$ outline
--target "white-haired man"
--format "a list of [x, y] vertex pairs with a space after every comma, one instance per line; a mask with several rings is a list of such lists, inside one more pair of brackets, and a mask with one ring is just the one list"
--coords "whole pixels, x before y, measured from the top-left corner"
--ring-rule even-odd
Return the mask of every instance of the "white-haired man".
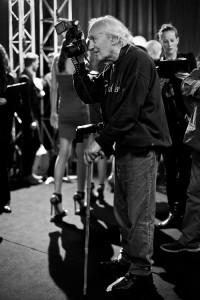
[[[118, 258], [108, 264], [112, 269], [113, 265], [127, 268], [127, 274], [109, 287], [107, 291], [127, 293], [132, 292], [153, 283], [152, 272], [153, 238], [154, 234], [156, 179], [160, 148], [169, 146], [171, 142], [161, 96], [159, 80], [154, 63], [147, 53], [132, 44], [132, 36], [123, 23], [110, 15], [90, 20], [88, 34], [91, 44], [91, 49], [96, 55], [99, 60], [108, 64], [98, 78], [91, 79], [88, 75], [83, 62], [83, 57], [77, 57], [79, 72], [74, 72], [74, 86], [81, 99], [86, 103], [100, 102], [105, 125], [93, 142], [85, 151], [85, 159], [87, 163], [91, 163], [100, 155], [101, 157], [108, 156], [114, 153], [116, 161], [115, 169], [114, 212], [122, 238], [122, 251]], [[84, 93], [83, 82], [88, 91]], [[115, 143], [115, 150], [112, 149]]]

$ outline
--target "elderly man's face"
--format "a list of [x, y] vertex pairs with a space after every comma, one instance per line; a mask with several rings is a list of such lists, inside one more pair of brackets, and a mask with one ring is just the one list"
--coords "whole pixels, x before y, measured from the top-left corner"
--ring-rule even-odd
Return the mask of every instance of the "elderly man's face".
[[115, 53], [114, 47], [112, 41], [113, 41], [112, 37], [108, 35], [105, 31], [105, 27], [103, 24], [97, 23], [92, 26], [89, 32], [90, 46], [90, 50], [94, 52], [97, 57], [98, 60], [100, 61], [111, 62], [115, 60], [116, 60], [114, 53]]

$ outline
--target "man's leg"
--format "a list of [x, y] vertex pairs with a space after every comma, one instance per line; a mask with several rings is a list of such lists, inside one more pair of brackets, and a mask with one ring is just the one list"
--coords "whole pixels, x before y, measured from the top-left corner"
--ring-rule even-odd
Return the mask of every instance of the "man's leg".
[[147, 154], [135, 156], [129, 153], [128, 155], [116, 159], [116, 187], [114, 201], [114, 208], [115, 216], [119, 226], [122, 237], [122, 242], [124, 257], [128, 257], [131, 262], [130, 273], [140, 275], [148, 275], [151, 271], [153, 248], [154, 225], [155, 217], [155, 209], [156, 201], [155, 197], [156, 193], [156, 177], [158, 164], [156, 154], [152, 151]]

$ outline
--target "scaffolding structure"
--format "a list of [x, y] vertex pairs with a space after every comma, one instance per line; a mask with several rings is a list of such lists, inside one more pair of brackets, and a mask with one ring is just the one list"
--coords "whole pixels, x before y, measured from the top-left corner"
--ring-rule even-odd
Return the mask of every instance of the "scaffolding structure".
[[20, 73], [23, 69], [23, 54], [27, 52], [35, 52], [35, 7], [34, 0], [9, 0], [8, 6], [9, 12], [9, 55], [11, 68], [13, 72], [17, 73], [19, 71]]
[[43, 77], [44, 75], [44, 63], [48, 61], [47, 56], [49, 52], [57, 53], [59, 49], [59, 43], [57, 34], [54, 27], [59, 21], [64, 20], [72, 20], [72, 0], [66, 0], [62, 1], [56, 0], [49, 1], [45, 0], [40, 0], [40, 6], [39, 10], [40, 16], [40, 76]]
[[[64, 20], [72, 20], [72, 0], [40, 0], [39, 5], [39, 16], [40, 20], [39, 33], [39, 40], [40, 46], [39, 44], [40, 68], [40, 78], [44, 78], [45, 62], [47, 66], [48, 60], [48, 54], [53, 51], [56, 54], [59, 50], [60, 46], [59, 39], [56, 32], [54, 27], [59, 21]], [[46, 136], [53, 146], [54, 142], [47, 125], [48, 123], [48, 118], [49, 117], [45, 118], [46, 110], [48, 110], [48, 106], [45, 106], [43, 101], [41, 101], [41, 133], [42, 141], [44, 136]]]
[[39, 21], [39, 45], [40, 67], [40, 77], [44, 77], [44, 64], [48, 60], [47, 56], [49, 52], [53, 52], [57, 53], [59, 49], [59, 42], [58, 37], [53, 27], [61, 20], [72, 20], [72, 0], [39, 0], [39, 20], [36, 20], [35, 11], [35, 0], [9, 0], [8, 4], [9, 14], [9, 55], [11, 68], [13, 72], [21, 72], [23, 69], [23, 55], [27, 52], [36, 52], [36, 28], [35, 24]]
[[[61, 20], [72, 20], [72, 0], [40, 0], [36, 2], [38, 11], [39, 9], [39, 16], [35, 14], [35, 0], [8, 0], [9, 19], [9, 57], [11, 69], [14, 72], [18, 75], [24, 70], [24, 55], [28, 52], [32, 52], [36, 53], [36, 49], [39, 49], [40, 65], [39, 71], [41, 80], [44, 76], [45, 62], [47, 67], [48, 58], [47, 56], [49, 52], [57, 53], [60, 47], [60, 42], [54, 27]], [[20, 174], [21, 162], [21, 139], [22, 135], [21, 128], [21, 121], [16, 112], [13, 121], [12, 138], [13, 150], [12, 165], [10, 172], [13, 177]], [[44, 104], [44, 98], [41, 98], [41, 117], [40, 128], [41, 142], [44, 143], [44, 136], [50, 142], [53, 148], [54, 142], [51, 132], [48, 127], [49, 121], [49, 116], [46, 117], [45, 113], [49, 110]], [[39, 32], [36, 33], [36, 28], [35, 24], [39, 24]], [[36, 39], [36, 34], [39, 34], [39, 39]], [[39, 41], [39, 45], [36, 45], [36, 40]]]

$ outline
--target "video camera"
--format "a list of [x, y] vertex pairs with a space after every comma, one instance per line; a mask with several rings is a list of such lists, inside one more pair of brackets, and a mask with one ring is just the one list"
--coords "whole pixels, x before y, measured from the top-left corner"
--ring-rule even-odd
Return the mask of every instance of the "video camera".
[[105, 125], [102, 121], [101, 123], [95, 124], [89, 124], [81, 126], [78, 126], [76, 129], [76, 142], [79, 143], [83, 142], [83, 136], [84, 134], [99, 133], [104, 127]]
[[65, 44], [66, 44], [65, 48], [66, 56], [69, 58], [78, 56], [85, 53], [86, 51], [86, 43], [84, 39], [81, 39], [83, 34], [83, 33], [80, 27], [79, 22], [78, 20], [72, 20], [70, 21], [62, 21], [55, 25], [55, 28], [58, 35], [66, 31], [65, 40]]

